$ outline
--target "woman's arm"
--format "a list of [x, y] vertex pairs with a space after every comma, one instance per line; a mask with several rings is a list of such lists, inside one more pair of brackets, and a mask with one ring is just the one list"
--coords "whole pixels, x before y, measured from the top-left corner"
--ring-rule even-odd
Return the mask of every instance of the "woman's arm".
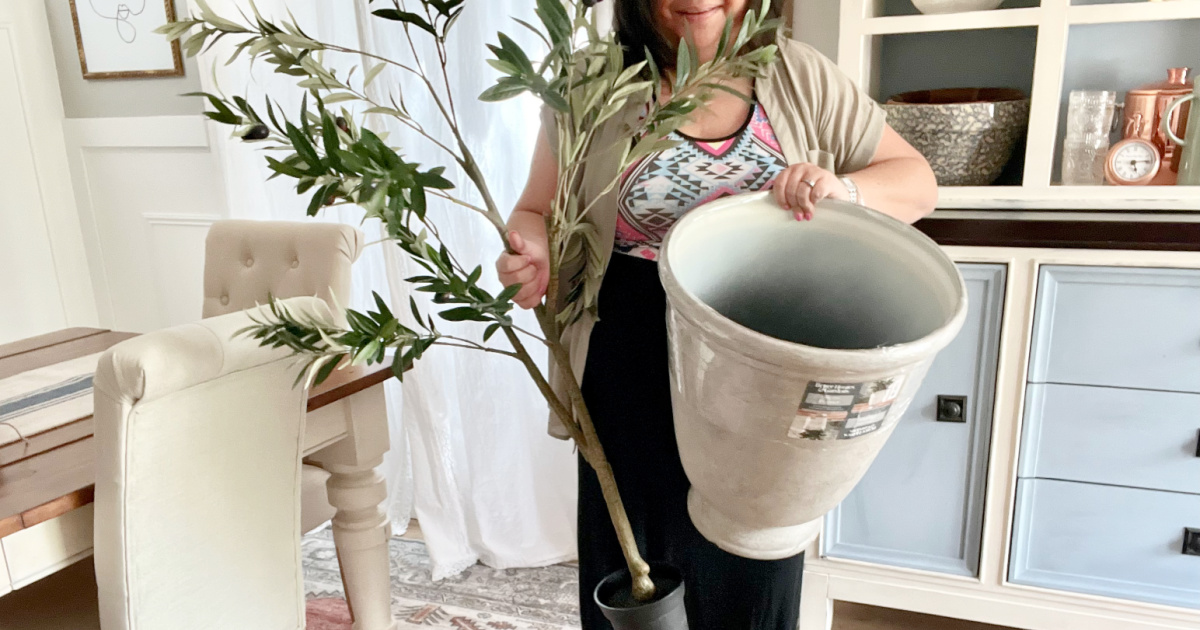
[[509, 243], [516, 254], [502, 253], [496, 263], [499, 278], [504, 287], [519, 283], [523, 285], [513, 301], [523, 308], [531, 308], [537, 305], [546, 293], [549, 274], [548, 240], [545, 225], [545, 217], [551, 210], [557, 185], [557, 163], [544, 130], [539, 133], [526, 187], [508, 219]]
[[937, 204], [938, 190], [935, 176], [926, 159], [896, 132], [889, 125], [885, 125], [882, 137], [874, 156], [866, 168], [848, 175], [859, 190], [861, 203], [907, 223], [912, 223], [932, 212]]
[[[938, 195], [936, 179], [925, 158], [889, 126], [885, 125], [881, 140], [871, 161], [865, 168], [848, 175], [859, 191], [859, 203], [910, 224], [931, 213], [936, 206]], [[850, 192], [839, 176], [814, 164], [804, 163], [792, 165], [779, 174], [773, 186], [777, 200], [782, 207], [793, 211], [799, 220], [810, 219], [816, 203], [825, 197], [849, 201]]]

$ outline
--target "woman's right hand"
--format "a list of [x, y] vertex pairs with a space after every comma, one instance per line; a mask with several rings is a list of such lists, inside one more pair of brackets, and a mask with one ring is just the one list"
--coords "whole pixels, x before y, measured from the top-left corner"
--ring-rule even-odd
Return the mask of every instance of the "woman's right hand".
[[515, 253], [502, 252], [496, 263], [496, 267], [500, 281], [506, 287], [519, 283], [523, 286], [513, 299], [518, 306], [529, 309], [536, 307], [541, 301], [546, 292], [549, 278], [549, 267], [548, 246], [544, 239], [524, 238], [517, 230], [511, 230], [508, 234], [509, 245]]

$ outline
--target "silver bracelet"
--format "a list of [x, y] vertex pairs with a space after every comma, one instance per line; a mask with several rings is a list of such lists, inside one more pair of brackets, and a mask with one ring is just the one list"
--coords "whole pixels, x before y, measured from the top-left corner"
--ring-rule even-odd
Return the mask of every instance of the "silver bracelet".
[[862, 198], [858, 188], [851, 178], [843, 175], [840, 179], [847, 189], [849, 193], [849, 202], [862, 205]]

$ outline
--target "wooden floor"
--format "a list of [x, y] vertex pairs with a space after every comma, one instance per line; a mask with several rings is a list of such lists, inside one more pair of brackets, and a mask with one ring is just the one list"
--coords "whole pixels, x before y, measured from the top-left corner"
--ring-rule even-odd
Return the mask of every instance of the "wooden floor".
[[0, 598], [0, 630], [100, 630], [94, 568], [91, 558], [86, 558], [54, 574]]
[[836, 601], [834, 609], [833, 630], [1012, 630], [1004, 627], [896, 610]]

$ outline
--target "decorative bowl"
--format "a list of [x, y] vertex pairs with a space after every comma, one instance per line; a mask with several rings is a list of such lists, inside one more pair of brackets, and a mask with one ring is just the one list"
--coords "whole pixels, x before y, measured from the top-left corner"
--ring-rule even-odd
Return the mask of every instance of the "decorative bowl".
[[912, 0], [913, 5], [923, 14], [940, 14], [989, 10], [995, 9], [1001, 5], [1004, 0]]
[[928, 159], [940, 186], [971, 186], [990, 185], [998, 178], [1011, 157], [1016, 144], [1026, 132], [1029, 114], [1029, 100], [1021, 90], [1007, 88], [954, 88], [909, 92], [892, 96], [884, 105], [889, 125]]

